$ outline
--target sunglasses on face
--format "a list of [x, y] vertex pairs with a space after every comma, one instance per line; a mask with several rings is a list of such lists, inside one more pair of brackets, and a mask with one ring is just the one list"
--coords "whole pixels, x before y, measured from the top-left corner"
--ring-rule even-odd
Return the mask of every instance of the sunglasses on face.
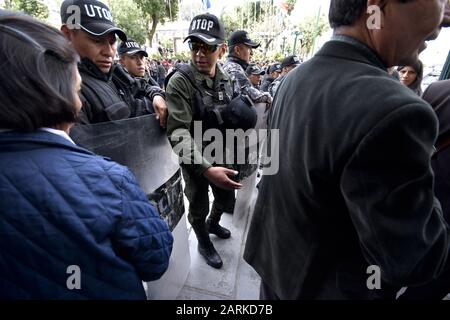
[[218, 45], [209, 45], [205, 43], [188, 41], [188, 44], [191, 51], [197, 52], [200, 50], [205, 53], [212, 53], [216, 51], [218, 47]]

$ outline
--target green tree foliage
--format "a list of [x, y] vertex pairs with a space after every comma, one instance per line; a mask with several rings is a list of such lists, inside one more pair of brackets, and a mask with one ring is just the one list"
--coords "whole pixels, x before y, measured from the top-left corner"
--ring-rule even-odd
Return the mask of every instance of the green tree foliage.
[[234, 15], [222, 14], [220, 18], [224, 26], [226, 38], [228, 38], [232, 32], [240, 28], [240, 23], [239, 19], [237, 15]]
[[146, 41], [147, 33], [146, 27], [146, 23], [141, 12], [136, 4], [133, 0], [110, 0], [105, 2], [109, 7], [112, 13], [115, 23], [126, 33], [128, 38], [135, 40], [142, 45], [144, 45]]
[[174, 50], [174, 46], [173, 39], [171, 38], [161, 38], [160, 41], [160, 43], [162, 47], [170, 52], [173, 52]]
[[298, 26], [300, 47], [300, 54], [302, 57], [306, 57], [311, 54], [315, 43], [316, 38], [321, 36], [325, 32], [329, 29], [328, 21], [324, 14], [319, 17], [308, 17]]
[[191, 59], [190, 53], [188, 52], [180, 52], [173, 55], [172, 59], [179, 60], [187, 62]]
[[137, 5], [141, 12], [145, 21], [146, 30], [148, 30], [148, 34], [147, 38], [149, 39], [151, 45], [154, 34], [155, 34], [156, 28], [159, 23], [164, 24], [168, 19], [173, 21], [176, 19], [178, 12], [178, 0], [133, 0]]
[[260, 22], [263, 17], [264, 17], [265, 13], [265, 7], [263, 6], [261, 1], [256, 1], [254, 2], [250, 2], [247, 9], [248, 13], [246, 23], [249, 24]]
[[49, 10], [47, 6], [41, 1], [37, 0], [5, 0], [5, 8], [7, 9], [21, 11], [38, 19], [44, 21], [48, 18], [49, 14]]
[[[236, 7], [231, 14], [224, 13], [221, 17], [224, 25], [227, 36], [233, 31], [240, 29], [248, 30], [252, 38], [261, 43], [261, 49], [257, 49], [261, 51], [261, 56], [266, 57], [270, 56], [269, 52], [269, 47], [274, 46], [274, 44], [278, 38], [288, 27], [287, 17], [280, 14], [280, 7], [275, 4], [274, 1], [252, 1], [244, 0], [241, 6]], [[298, 0], [289, 0], [284, 2], [288, 5], [288, 16], [291, 14]]]
[[297, 0], [287, 0], [286, 2], [288, 5], [288, 15], [290, 15], [295, 7]]
[[254, 29], [256, 25], [263, 21], [270, 5], [270, 3], [264, 5], [262, 1], [256, 1], [252, 2], [248, 1], [249, 2], [244, 2], [243, 6], [236, 7], [231, 15], [223, 13], [221, 16], [227, 36], [232, 32], [238, 29], [250, 30]]

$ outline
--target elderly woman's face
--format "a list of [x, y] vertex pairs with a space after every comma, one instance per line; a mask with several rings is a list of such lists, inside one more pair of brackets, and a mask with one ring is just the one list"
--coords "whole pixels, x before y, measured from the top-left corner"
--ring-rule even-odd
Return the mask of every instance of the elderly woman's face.
[[408, 66], [406, 66], [399, 71], [400, 79], [401, 83], [404, 85], [409, 87], [417, 78], [417, 74], [413, 67]]

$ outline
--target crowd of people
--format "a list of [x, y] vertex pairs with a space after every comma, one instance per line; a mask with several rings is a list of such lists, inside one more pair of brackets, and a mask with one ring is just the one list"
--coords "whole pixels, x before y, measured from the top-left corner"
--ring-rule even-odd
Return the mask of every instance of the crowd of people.
[[[198, 252], [213, 269], [225, 267], [210, 235], [224, 239], [231, 238], [231, 231], [219, 223], [223, 214], [234, 212], [237, 193], [246, 177], [237, 162], [228, 163], [222, 156], [232, 151], [227, 144], [210, 158], [205, 153], [213, 141], [197, 140], [197, 123], [201, 123], [201, 136], [211, 129], [224, 133], [228, 130], [252, 130], [259, 119], [255, 106], [262, 103], [269, 114], [267, 127], [279, 131], [278, 148], [281, 154], [278, 173], [264, 176], [255, 191], [258, 195], [243, 257], [261, 277], [260, 299], [441, 299], [450, 292], [450, 208], [449, 131], [450, 85], [448, 81], [436, 82], [422, 94], [423, 65], [418, 58], [425, 42], [436, 38], [441, 28], [450, 26], [450, 4], [445, 0], [390, 1], [383, 4], [382, 29], [368, 28], [367, 1], [331, 0], [329, 19], [335, 34], [312, 59], [304, 62], [293, 54], [280, 61], [252, 62], [252, 53], [260, 45], [244, 30], [236, 30], [227, 38], [222, 21], [208, 12], [192, 18], [186, 40], [190, 49], [190, 61], [152, 61], [145, 50], [113, 23], [108, 6], [97, 0], [63, 0], [61, 7], [61, 27], [59, 31], [18, 12], [0, 12], [0, 153], [0, 299], [146, 299], [142, 281], [158, 280], [168, 269], [174, 239], [167, 225], [146, 197], [133, 174], [127, 168], [78, 146], [69, 134], [72, 126], [92, 125], [154, 114], [179, 159], [189, 203], [188, 218], [198, 241]], [[375, 266], [381, 271], [377, 288], [367, 286], [368, 267]], [[82, 282], [68, 284], [68, 273], [74, 266], [83, 272]], [[73, 19], [73, 6], [79, 7], [80, 19]], [[215, 197], [210, 210], [209, 188]]]
[[[294, 68], [303, 62], [297, 55], [290, 55], [285, 57], [282, 61], [252, 61], [245, 69], [246, 75], [253, 87], [274, 97], [278, 85], [287, 73]], [[411, 89], [419, 96], [423, 95], [422, 86], [422, 81], [424, 74], [424, 65], [419, 59], [413, 66], [401, 66], [389, 68], [389, 73], [399, 80], [403, 84]], [[164, 59], [160, 60], [152, 59], [145, 59], [145, 74], [141, 76], [164, 89], [164, 81], [167, 75], [171, 73], [177, 65], [189, 62], [177, 59]], [[219, 65], [222, 62], [218, 61]], [[277, 80], [274, 84], [271, 83]]]

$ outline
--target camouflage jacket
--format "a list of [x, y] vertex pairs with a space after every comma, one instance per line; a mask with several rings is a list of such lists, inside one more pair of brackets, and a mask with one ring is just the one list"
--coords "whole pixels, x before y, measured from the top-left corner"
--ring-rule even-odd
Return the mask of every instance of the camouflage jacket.
[[268, 90], [269, 94], [273, 97], [275, 97], [275, 95], [282, 81], [282, 80], [287, 76], [283, 75], [274, 80], [269, 86]]
[[249, 96], [251, 100], [255, 103], [271, 103], [271, 97], [266, 93], [261, 91], [254, 87], [253, 87], [244, 70], [248, 65], [245, 61], [235, 57], [229, 56], [227, 60], [223, 66], [223, 68], [228, 74], [238, 87], [238, 89], [241, 93]]
[[[196, 174], [200, 175], [214, 164], [213, 162], [203, 157], [203, 141], [199, 141], [194, 138], [193, 125], [195, 112], [196, 96], [196, 90], [188, 79], [178, 71], [170, 77], [167, 84], [166, 91], [166, 100], [168, 112], [167, 127], [167, 133], [172, 147], [177, 150], [183, 150], [181, 157], [182, 164], [186, 165]], [[224, 88], [233, 85], [229, 77], [222, 69], [218, 63], [216, 67], [216, 74], [214, 79], [199, 72], [191, 61], [190, 66], [193, 73], [198, 84], [202, 86], [207, 90], [217, 92], [222, 91], [224, 96], [226, 94]], [[179, 151], [175, 151], [176, 155], [180, 155]]]

